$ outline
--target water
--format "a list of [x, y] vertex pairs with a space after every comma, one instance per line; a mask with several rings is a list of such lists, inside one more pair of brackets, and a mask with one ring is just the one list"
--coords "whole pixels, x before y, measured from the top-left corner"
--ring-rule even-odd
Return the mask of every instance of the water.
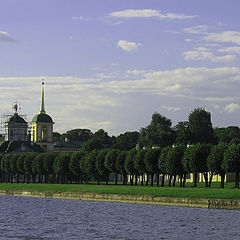
[[240, 239], [240, 229], [239, 225], [240, 215], [240, 211], [175, 207], [144, 205], [86, 201], [55, 199], [51, 199], [23, 197], [0, 196], [0, 239], [42, 240], [51, 239], [51, 240], [78, 239], [145, 239], [212, 239]]

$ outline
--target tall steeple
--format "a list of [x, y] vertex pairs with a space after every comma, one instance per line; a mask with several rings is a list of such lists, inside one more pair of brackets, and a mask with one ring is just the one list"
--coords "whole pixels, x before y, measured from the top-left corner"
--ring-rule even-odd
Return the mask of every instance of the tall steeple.
[[44, 79], [42, 79], [42, 94], [41, 105], [40, 114], [43, 114], [47, 112], [45, 112], [44, 101]]

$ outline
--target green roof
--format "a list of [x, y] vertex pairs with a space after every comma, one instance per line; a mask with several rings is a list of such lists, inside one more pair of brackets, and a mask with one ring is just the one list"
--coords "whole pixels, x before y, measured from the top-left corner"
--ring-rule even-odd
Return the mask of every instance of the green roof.
[[53, 123], [53, 121], [51, 117], [47, 114], [43, 113], [38, 113], [40, 114], [35, 115], [33, 119], [32, 118], [32, 122], [36, 122], [49, 123]]

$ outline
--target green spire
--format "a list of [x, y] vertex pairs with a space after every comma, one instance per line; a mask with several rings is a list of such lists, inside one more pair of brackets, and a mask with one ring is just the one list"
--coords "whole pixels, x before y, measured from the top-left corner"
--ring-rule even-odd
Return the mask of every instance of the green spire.
[[42, 94], [41, 105], [40, 114], [44, 114], [45, 113], [44, 102], [44, 80], [42, 80]]

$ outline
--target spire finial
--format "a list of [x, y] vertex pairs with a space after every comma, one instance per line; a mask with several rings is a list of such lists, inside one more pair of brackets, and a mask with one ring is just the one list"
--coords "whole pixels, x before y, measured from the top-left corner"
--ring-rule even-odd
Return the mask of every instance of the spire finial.
[[41, 105], [40, 114], [45, 113], [44, 100], [44, 79], [42, 79], [42, 94]]

